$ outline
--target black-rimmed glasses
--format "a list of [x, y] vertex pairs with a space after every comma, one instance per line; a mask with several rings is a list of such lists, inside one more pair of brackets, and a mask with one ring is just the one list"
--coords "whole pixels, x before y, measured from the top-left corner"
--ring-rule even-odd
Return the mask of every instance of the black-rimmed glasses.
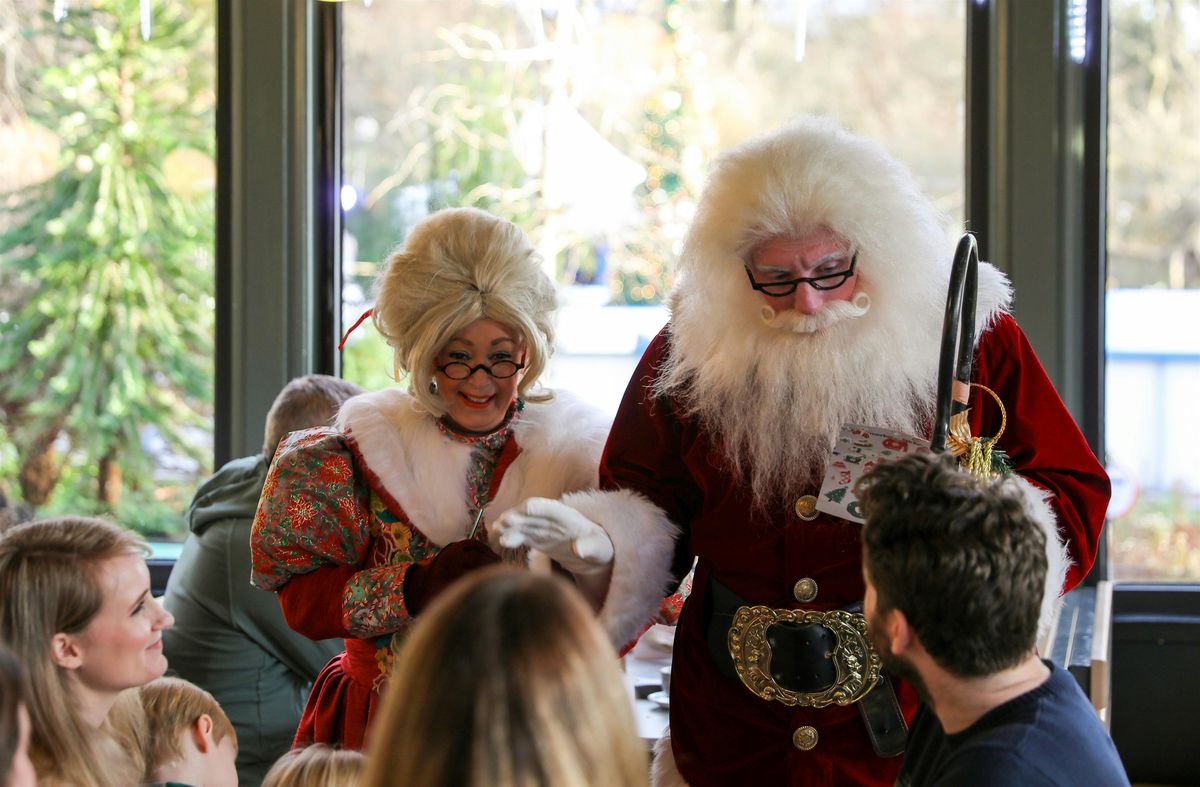
[[499, 379], [505, 379], [513, 377], [519, 370], [525, 367], [524, 363], [506, 360], [502, 360], [489, 365], [482, 363], [472, 366], [463, 362], [451, 362], [435, 368], [452, 380], [466, 380], [477, 371], [481, 369], [494, 378]]
[[857, 257], [857, 251], [851, 258], [850, 266], [845, 270], [814, 277], [799, 277], [792, 280], [777, 282], [762, 283], [755, 281], [753, 274], [749, 265], [744, 266], [753, 289], [760, 291], [771, 297], [781, 297], [793, 294], [800, 284], [806, 284], [820, 291], [834, 290], [842, 286], [855, 272]]

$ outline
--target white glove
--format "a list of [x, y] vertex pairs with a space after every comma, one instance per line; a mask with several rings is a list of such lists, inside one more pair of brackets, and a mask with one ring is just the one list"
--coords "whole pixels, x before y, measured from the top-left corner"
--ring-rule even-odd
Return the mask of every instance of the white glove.
[[526, 545], [545, 554], [572, 574], [590, 574], [606, 569], [613, 561], [614, 551], [611, 539], [600, 526], [573, 508], [557, 500], [534, 497], [500, 515], [490, 527], [491, 537], [503, 547], [513, 549]]

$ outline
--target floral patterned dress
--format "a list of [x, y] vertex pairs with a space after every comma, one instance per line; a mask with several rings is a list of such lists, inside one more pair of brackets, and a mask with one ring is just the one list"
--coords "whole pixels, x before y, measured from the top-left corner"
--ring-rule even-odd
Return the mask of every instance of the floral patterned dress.
[[[416, 527], [363, 459], [352, 433], [329, 427], [291, 433], [280, 446], [270, 470], [255, 518], [252, 546], [255, 586], [277, 591], [289, 626], [311, 638], [344, 637], [346, 650], [327, 664], [315, 681], [295, 738], [296, 747], [320, 742], [361, 749], [382, 687], [390, 675], [394, 652], [413, 620], [404, 598], [404, 580], [410, 565], [433, 557], [442, 549]], [[471, 444], [463, 488], [471, 518], [462, 525], [461, 535], [487, 541], [486, 526], [474, 524], [520, 449], [512, 435], [515, 409], [511, 409], [503, 424], [488, 435], [464, 435], [437, 421], [444, 440]]]

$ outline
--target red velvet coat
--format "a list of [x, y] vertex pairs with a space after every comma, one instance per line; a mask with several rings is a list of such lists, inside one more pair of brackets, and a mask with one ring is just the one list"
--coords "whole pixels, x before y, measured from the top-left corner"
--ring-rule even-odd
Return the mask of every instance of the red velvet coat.
[[[670, 717], [673, 751], [679, 772], [694, 787], [741, 784], [800, 785], [893, 784], [901, 758], [881, 759], [874, 754], [856, 707], [794, 708], [756, 698], [738, 681], [722, 677], [714, 668], [705, 643], [705, 604], [710, 576], [752, 603], [782, 608], [836, 609], [863, 598], [860, 533], [858, 524], [823, 514], [811, 521], [801, 521], [789, 505], [769, 516], [754, 514], [748, 491], [729, 473], [727, 463], [711, 461], [720, 451], [694, 420], [677, 418], [670, 402], [654, 401], [646, 387], [670, 346], [665, 329], [645, 352], [618, 413], [601, 464], [601, 489], [634, 490], [649, 499], [683, 532], [677, 543], [675, 566], [678, 571], [698, 557], [694, 589], [683, 610], [675, 642]], [[980, 338], [973, 379], [996, 391], [1008, 410], [1008, 423], [999, 444], [1022, 477], [1055, 493], [1052, 505], [1074, 564], [1067, 575], [1067, 589], [1077, 584], [1093, 563], [1109, 495], [1108, 480], [1045, 373], [1022, 331], [1011, 317], [1003, 313]], [[985, 405], [971, 409], [972, 434], [993, 436], [998, 430], [998, 411]], [[794, 583], [807, 576], [819, 586], [816, 601], [801, 605], [792, 597]], [[792, 746], [793, 731], [806, 724], [818, 730], [818, 744], [808, 752]], [[916, 693], [905, 684], [897, 688], [906, 717], [915, 712]]]

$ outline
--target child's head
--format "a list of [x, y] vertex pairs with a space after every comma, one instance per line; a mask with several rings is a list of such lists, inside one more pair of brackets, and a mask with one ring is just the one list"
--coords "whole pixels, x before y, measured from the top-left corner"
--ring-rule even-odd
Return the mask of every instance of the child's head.
[[357, 751], [335, 749], [323, 744], [314, 744], [302, 749], [295, 749], [285, 754], [273, 765], [264, 778], [261, 787], [307, 787], [314, 784], [323, 787], [357, 787], [365, 767], [364, 755]]
[[238, 780], [235, 764], [237, 749], [236, 734], [227, 716], [210, 693], [183, 679], [164, 677], [152, 681], [141, 687], [140, 694], [147, 725], [146, 780], [152, 782], [184, 782], [202, 787], [236, 787]]

